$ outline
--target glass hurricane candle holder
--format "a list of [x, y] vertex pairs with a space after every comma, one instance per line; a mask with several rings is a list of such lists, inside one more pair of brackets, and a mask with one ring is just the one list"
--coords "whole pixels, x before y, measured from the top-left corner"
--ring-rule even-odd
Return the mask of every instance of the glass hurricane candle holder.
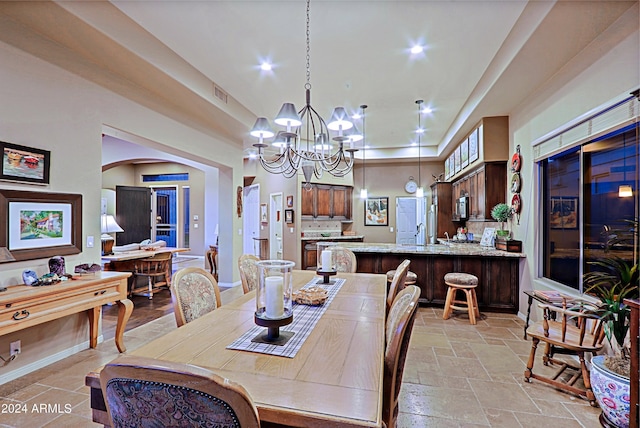
[[292, 296], [293, 277], [292, 273], [295, 263], [291, 261], [279, 260], [266, 260], [257, 262], [258, 270], [258, 286], [256, 290], [256, 310], [254, 319], [256, 324], [267, 328], [266, 334], [261, 333], [251, 341], [280, 345], [284, 345], [293, 334], [292, 332], [280, 332], [280, 327], [291, 323], [293, 319]]
[[326, 284], [330, 283], [329, 277], [337, 273], [336, 266], [335, 252], [331, 249], [338, 244], [334, 242], [317, 242], [317, 274], [323, 276], [323, 283]]

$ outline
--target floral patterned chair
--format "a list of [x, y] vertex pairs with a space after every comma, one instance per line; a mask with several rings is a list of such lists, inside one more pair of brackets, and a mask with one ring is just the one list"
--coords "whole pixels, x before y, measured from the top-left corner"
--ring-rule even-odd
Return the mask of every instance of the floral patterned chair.
[[184, 268], [175, 272], [170, 287], [175, 316], [178, 327], [194, 320], [205, 314], [214, 310], [221, 305], [220, 291], [217, 283], [213, 276], [208, 272], [200, 268]]
[[333, 257], [336, 265], [336, 270], [339, 272], [346, 272], [355, 273], [357, 269], [357, 263], [355, 254], [350, 250], [346, 248], [338, 246], [329, 247], [333, 253]]
[[242, 254], [238, 260], [238, 266], [243, 290], [245, 294], [257, 288], [259, 279], [258, 272], [258, 267], [256, 263], [261, 260], [257, 256], [250, 254]]
[[400, 264], [396, 270], [390, 283], [387, 298], [387, 305], [386, 309], [387, 313], [388, 313], [398, 293], [404, 289], [407, 284], [405, 280], [408, 273], [408, 269], [410, 264], [410, 260], [406, 259]]
[[143, 427], [160, 426], [164, 427], [211, 426], [226, 428], [259, 428], [260, 424], [257, 409], [245, 388], [208, 370], [191, 365], [181, 364], [146, 358], [125, 355], [106, 365], [100, 373], [100, 381], [108, 412], [113, 428], [126, 427]]

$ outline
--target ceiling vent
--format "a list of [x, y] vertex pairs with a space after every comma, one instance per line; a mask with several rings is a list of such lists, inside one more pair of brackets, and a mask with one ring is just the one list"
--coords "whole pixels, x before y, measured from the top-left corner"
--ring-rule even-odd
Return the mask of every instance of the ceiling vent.
[[228, 94], [217, 85], [214, 82], [213, 87], [213, 93], [215, 97], [219, 99], [226, 104], [227, 104], [228, 100]]

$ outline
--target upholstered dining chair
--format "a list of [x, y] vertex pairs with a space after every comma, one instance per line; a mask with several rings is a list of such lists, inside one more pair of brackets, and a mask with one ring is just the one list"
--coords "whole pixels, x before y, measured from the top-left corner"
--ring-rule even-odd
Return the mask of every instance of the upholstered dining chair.
[[333, 246], [329, 249], [334, 253], [333, 257], [336, 264], [336, 268], [337, 272], [355, 273], [357, 269], [357, 262], [355, 254], [350, 250], [346, 248], [338, 246]]
[[[169, 287], [171, 282], [170, 263], [173, 254], [169, 252], [161, 252], [147, 258], [134, 260], [134, 277], [133, 284], [135, 289], [137, 277], [147, 277], [147, 287], [146, 294], [150, 300], [153, 298], [153, 294], [158, 290], [160, 286], [164, 286]], [[131, 292], [135, 293], [136, 289]]]
[[180, 269], [174, 273], [170, 289], [177, 326], [179, 327], [196, 319], [203, 315], [212, 311], [219, 307], [221, 303], [220, 291], [216, 280], [211, 274], [202, 268], [191, 267]]
[[406, 259], [398, 266], [389, 287], [386, 304], [386, 313], [388, 313], [395, 298], [400, 291], [405, 288], [405, 279], [407, 275], [410, 263], [410, 260]]
[[420, 288], [414, 285], [409, 285], [397, 294], [386, 320], [386, 343], [384, 363], [383, 392], [383, 421], [387, 428], [395, 428], [398, 412], [398, 400], [407, 352], [418, 305], [418, 299], [420, 295]]
[[[526, 333], [532, 340], [532, 346], [524, 375], [527, 382], [535, 379], [576, 395], [587, 399], [592, 406], [596, 406], [596, 400], [591, 388], [589, 372], [585, 360], [585, 353], [597, 354], [603, 347], [604, 332], [601, 318], [591, 304], [580, 302], [568, 307], [564, 298], [561, 307], [549, 304], [538, 304], [543, 310], [543, 319], [527, 328]], [[556, 367], [555, 373], [547, 375], [544, 370], [539, 373], [533, 371], [537, 347], [541, 341], [546, 344], [542, 362], [545, 366], [551, 365]], [[556, 357], [555, 354], [568, 354], [577, 355], [579, 364], [575, 364], [572, 359]], [[564, 372], [571, 368], [572, 374]], [[582, 377], [582, 385], [577, 381]]]
[[175, 363], [153, 359], [123, 355], [105, 366], [100, 373], [100, 382], [108, 413], [114, 428], [156, 426], [169, 427], [202, 426], [260, 428], [258, 412], [251, 398], [245, 388], [206, 369], [191, 365]]
[[257, 288], [259, 279], [258, 274], [258, 267], [256, 263], [261, 259], [253, 254], [242, 254], [238, 260], [238, 266], [244, 295]]

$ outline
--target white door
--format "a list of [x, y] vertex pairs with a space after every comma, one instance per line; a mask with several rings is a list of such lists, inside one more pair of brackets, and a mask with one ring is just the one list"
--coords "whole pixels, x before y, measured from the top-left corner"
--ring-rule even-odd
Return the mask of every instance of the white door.
[[254, 244], [254, 237], [259, 239], [259, 228], [260, 220], [259, 216], [260, 196], [260, 189], [259, 184], [244, 187], [243, 194], [244, 201], [243, 206], [243, 254], [253, 254], [257, 255]]
[[282, 247], [283, 225], [283, 218], [284, 214], [283, 209], [283, 193], [271, 193], [270, 196], [269, 232], [270, 240], [269, 238], [270, 258], [279, 260], [282, 259]]
[[416, 245], [417, 215], [417, 207], [416, 198], [410, 197], [404, 197], [400, 198], [396, 198], [396, 244]]

